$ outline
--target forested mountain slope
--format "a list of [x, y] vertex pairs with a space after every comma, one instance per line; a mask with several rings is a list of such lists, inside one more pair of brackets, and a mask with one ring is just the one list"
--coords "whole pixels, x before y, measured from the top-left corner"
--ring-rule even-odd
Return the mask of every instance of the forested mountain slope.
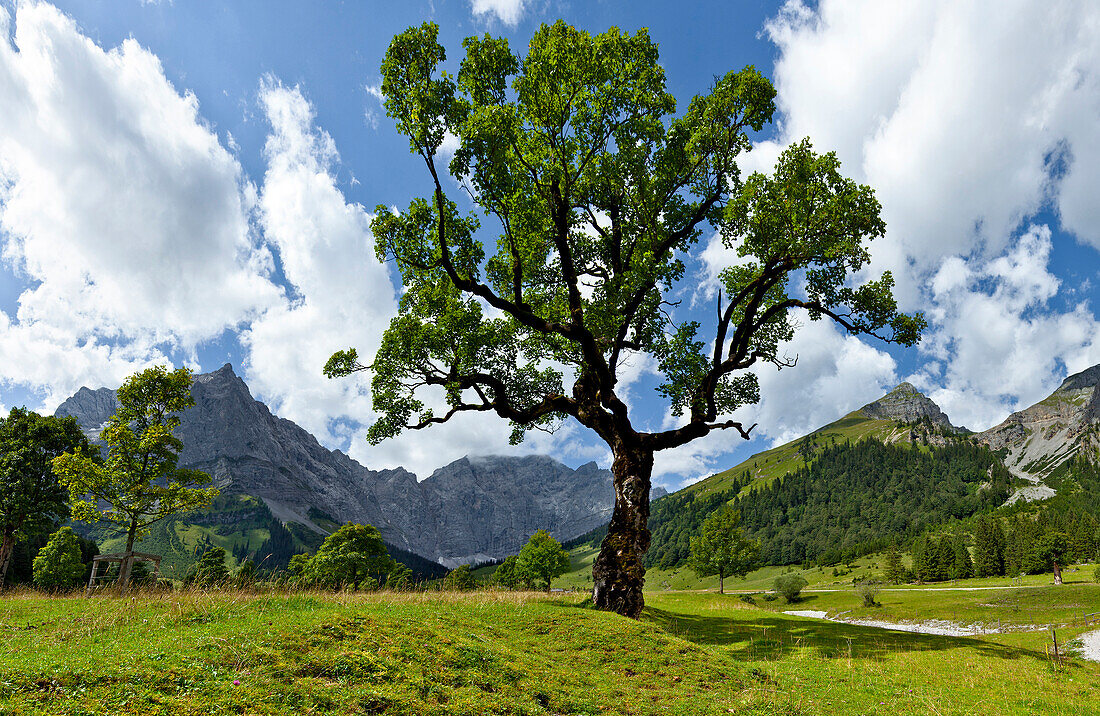
[[[742, 490], [750, 478], [745, 474], [724, 491], [674, 493], [653, 503], [651, 515], [652, 540], [646, 566], [668, 568], [685, 563], [690, 553], [690, 541], [710, 513], [729, 501], [739, 510], [747, 536], [760, 541], [763, 562], [778, 565], [807, 562], [834, 563], [876, 551], [893, 542], [902, 542], [949, 520], [987, 512], [1002, 504], [1009, 494], [1011, 476], [988, 449], [963, 442], [942, 446], [888, 445], [873, 439], [854, 443], [844, 442], [824, 447], [809, 464], [756, 489]], [[588, 540], [593, 544], [602, 539], [602, 533], [594, 533]]]
[[[954, 426], [936, 404], [907, 382], [903, 382], [881, 398], [801, 438], [756, 454], [741, 463], [685, 488], [687, 492], [703, 494], [729, 490], [733, 485], [758, 484], [760, 480], [769, 481], [803, 467], [825, 446], [845, 441], [854, 443], [866, 439], [874, 439], [884, 443], [921, 442], [942, 445], [963, 439], [969, 431]], [[746, 473], [750, 478], [747, 483], [744, 479]]]

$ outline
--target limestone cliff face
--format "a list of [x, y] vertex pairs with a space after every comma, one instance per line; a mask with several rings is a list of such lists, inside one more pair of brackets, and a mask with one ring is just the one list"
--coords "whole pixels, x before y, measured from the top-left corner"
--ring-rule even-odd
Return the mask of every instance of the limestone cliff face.
[[[192, 389], [196, 405], [182, 413], [179, 434], [185, 445], [180, 464], [210, 473], [223, 492], [248, 494], [262, 499], [279, 519], [320, 530], [309, 516], [311, 507], [338, 520], [375, 524], [388, 542], [449, 566], [515, 554], [533, 531], [545, 528], [561, 541], [577, 536], [609, 520], [613, 499], [610, 472], [590, 463], [574, 470], [546, 456], [464, 458], [441, 468], [422, 482], [405, 469], [372, 471], [341, 452], [324, 449], [313, 436], [291, 421], [274, 416], [264, 404], [254, 399], [245, 385], [228, 364], [217, 371], [196, 376]], [[55, 414], [75, 416], [88, 434], [95, 438], [104, 421], [118, 409], [113, 390], [83, 388], [59, 407]]]
[[92, 439], [98, 439], [101, 430], [105, 423], [117, 410], [118, 404], [113, 390], [106, 388], [92, 390], [86, 387], [82, 387], [77, 392], [58, 407], [54, 414], [60, 417], [75, 416], [86, 434]]
[[861, 408], [860, 412], [866, 417], [873, 419], [893, 420], [908, 423], [914, 423], [927, 421], [934, 425], [953, 431], [960, 430], [952, 425], [949, 420], [936, 403], [924, 395], [908, 382], [903, 382], [881, 398]]
[[986, 445], [997, 454], [1012, 473], [1036, 484], [1024, 489], [1011, 499], [1040, 499], [1054, 494], [1053, 489], [1041, 483], [1060, 465], [1078, 454], [1096, 455], [1098, 445], [1097, 434], [1097, 421], [1100, 416], [1100, 364], [1068, 377], [1050, 396], [1027, 409], [1013, 413], [1002, 423], [974, 436], [975, 440]]

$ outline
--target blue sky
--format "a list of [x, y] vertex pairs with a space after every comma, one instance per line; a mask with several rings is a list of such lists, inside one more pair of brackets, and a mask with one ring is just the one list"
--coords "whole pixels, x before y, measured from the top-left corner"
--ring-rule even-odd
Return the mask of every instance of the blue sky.
[[[438, 0], [424, 3], [114, 2], [1, 3], [6, 37], [0, 55], [0, 181], [0, 404], [50, 410], [81, 385], [115, 385], [136, 369], [165, 360], [207, 372], [228, 361], [271, 408], [373, 468], [403, 465], [422, 476], [463, 454], [506, 453], [507, 425], [475, 418], [370, 447], [361, 435], [372, 414], [364, 380], [326, 381], [319, 369], [331, 351], [353, 344], [368, 353], [392, 315], [397, 286], [370, 249], [369, 214], [377, 204], [400, 205], [427, 191], [426, 177], [377, 100], [378, 67], [390, 38], [410, 25], [435, 20], [453, 62], [460, 58], [462, 37], [485, 32], [505, 36], [520, 50], [540, 23], [560, 18], [592, 32], [646, 27], [660, 46], [669, 86], [682, 105], [726, 71], [753, 63], [777, 84], [780, 113], [745, 162], [745, 170], [767, 170], [783, 145], [809, 135], [819, 150], [837, 150], [848, 174], [876, 188], [889, 229], [873, 249], [873, 271], [893, 270], [904, 309], [926, 311], [932, 324], [921, 348], [903, 350], [844, 336], [826, 324], [807, 324], [788, 349], [800, 364], [789, 371], [761, 370], [763, 402], [737, 416], [761, 426], [751, 444], [722, 434], [659, 457], [656, 480], [669, 488], [729, 466], [752, 452], [818, 427], [908, 379], [936, 399], [954, 421], [982, 430], [1050, 392], [1066, 374], [1100, 362], [1100, 328], [1094, 310], [1100, 240], [1100, 9], [1094, 3], [982, 2], [559, 2], [555, 0]], [[572, 425], [551, 436], [536, 434], [519, 452], [549, 452], [573, 465], [592, 459], [607, 465], [606, 449]], [[692, 262], [685, 312], [708, 315], [713, 277], [731, 255], [710, 237]], [[656, 428], [671, 419], [653, 394], [653, 365], [639, 359], [626, 392], [639, 423]]]

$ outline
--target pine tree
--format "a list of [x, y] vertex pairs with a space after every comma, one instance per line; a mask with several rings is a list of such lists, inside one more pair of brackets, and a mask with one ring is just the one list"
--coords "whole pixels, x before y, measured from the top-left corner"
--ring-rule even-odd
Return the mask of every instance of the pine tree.
[[974, 532], [974, 566], [976, 577], [1000, 576], [1005, 574], [1004, 535], [998, 519], [990, 517], [981, 517], [976, 522]]
[[905, 570], [900, 553], [897, 549], [896, 545], [891, 544], [884, 556], [885, 565], [883, 577], [886, 582], [890, 584], [899, 584], [903, 583], [905, 576]]
[[912, 549], [913, 559], [913, 570], [920, 582], [933, 581], [934, 573], [934, 545], [928, 535], [922, 535], [914, 544]]
[[[970, 553], [967, 547], [965, 536], [960, 534], [949, 541], [953, 543], [953, 559], [950, 577], [953, 579], [966, 579], [974, 576], [974, 568]], [[946, 543], [950, 538], [945, 538]]]
[[935, 558], [935, 581], [944, 581], [952, 578], [952, 573], [955, 560], [955, 550], [953, 541], [950, 537], [945, 535], [936, 543]]

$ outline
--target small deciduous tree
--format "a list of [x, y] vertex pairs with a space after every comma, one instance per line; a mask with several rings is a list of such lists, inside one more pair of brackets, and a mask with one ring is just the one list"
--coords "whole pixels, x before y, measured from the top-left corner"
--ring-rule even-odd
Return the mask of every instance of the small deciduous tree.
[[724, 594], [724, 579], [728, 577], [742, 577], [759, 566], [760, 543], [746, 539], [740, 526], [740, 515], [732, 506], [727, 505], [709, 515], [701, 527], [700, 534], [691, 538], [690, 543], [691, 552], [689, 564], [700, 577], [715, 575], [719, 576], [719, 592]]
[[[179, 424], [179, 413], [195, 403], [190, 390], [193, 375], [186, 367], [171, 372], [165, 367], [159, 366], [139, 372], [128, 378], [116, 393], [119, 409], [102, 430], [101, 437], [107, 444], [107, 458], [101, 462], [82, 448], [53, 459], [53, 467], [71, 497], [74, 518], [86, 522], [106, 521], [122, 528], [126, 537], [125, 552], [131, 552], [136, 541], [147, 534], [151, 525], [169, 516], [207, 506], [219, 491], [209, 486], [212, 477], [202, 471], [179, 468], [178, 461], [184, 443], [172, 433]], [[128, 585], [134, 561], [128, 557], [121, 565], [118, 583], [124, 588]]]
[[63, 527], [52, 535], [46, 545], [39, 551], [32, 563], [34, 584], [40, 589], [51, 592], [66, 591], [80, 584], [85, 572], [80, 541], [70, 527]]
[[1065, 563], [1065, 558], [1068, 548], [1068, 539], [1064, 532], [1057, 531], [1044, 534], [1036, 542], [1034, 548], [1035, 559], [1054, 572], [1054, 584], [1059, 585], [1063, 584], [1061, 568]]
[[[719, 430], [734, 429], [747, 440], [752, 429], [731, 418], [731, 412], [760, 398], [753, 366], [764, 361], [787, 367], [782, 344], [794, 334], [796, 310], [811, 320], [830, 319], [848, 331], [909, 345], [917, 342], [925, 320], [897, 312], [890, 275], [857, 286], [851, 279], [870, 261], [865, 242], [885, 233], [874, 192], [843, 177], [835, 154], [816, 154], [807, 140], [784, 150], [772, 176], [741, 177], [737, 158], [753, 145], [748, 135], [771, 121], [776, 90], [752, 67], [717, 77], [709, 91], [692, 99], [679, 117], [654, 42], [644, 28], [631, 35], [614, 28], [595, 36], [561, 22], [539, 28], [520, 57], [503, 38], [468, 37], [457, 76], [441, 70], [447, 55], [431, 22], [396, 35], [380, 68], [386, 109], [427, 170], [430, 199], [416, 198], [400, 213], [381, 205], [372, 224], [378, 258], [393, 261], [404, 285], [398, 312], [369, 366], [360, 363], [355, 349], [337, 352], [324, 368], [331, 378], [371, 368], [374, 406], [380, 417], [367, 434], [372, 443], [472, 412], [489, 412], [511, 422], [515, 443], [531, 428], [549, 428], [570, 417], [593, 431], [611, 448], [615, 504], [607, 535], [592, 568], [594, 604], [636, 618], [642, 610], [653, 453], [675, 448]], [[737, 258], [722, 273], [715, 321], [706, 330], [672, 300], [691, 279], [683, 257], [698, 254], [703, 235], [714, 230]], [[664, 379], [658, 390], [680, 422], [656, 433], [640, 430], [618, 388], [623, 369], [648, 354]], [[468, 190], [478, 212], [465, 216], [447, 193], [440, 148], [448, 133], [458, 140], [449, 173]], [[498, 230], [488, 247], [477, 235], [482, 217], [491, 217]]]
[[477, 580], [473, 573], [469, 564], [464, 564], [456, 567], [448, 573], [444, 579], [443, 584], [444, 589], [451, 591], [465, 591], [475, 589], [477, 585]]
[[22, 408], [13, 408], [7, 417], [0, 420], [0, 590], [4, 586], [15, 542], [22, 535], [33, 533], [43, 535], [69, 514], [68, 496], [52, 469], [52, 459], [71, 450], [91, 450], [74, 417], [45, 417]]
[[515, 563], [515, 571], [521, 581], [535, 585], [542, 585], [546, 592], [550, 591], [552, 579], [565, 573], [570, 568], [568, 555], [559, 543], [545, 530], [540, 529], [533, 534], [521, 549]]
[[326, 537], [316, 554], [309, 558], [304, 574], [310, 583], [331, 588], [352, 587], [365, 583], [373, 584], [373, 588], [384, 582], [394, 565], [379, 531], [374, 526], [347, 523]]

